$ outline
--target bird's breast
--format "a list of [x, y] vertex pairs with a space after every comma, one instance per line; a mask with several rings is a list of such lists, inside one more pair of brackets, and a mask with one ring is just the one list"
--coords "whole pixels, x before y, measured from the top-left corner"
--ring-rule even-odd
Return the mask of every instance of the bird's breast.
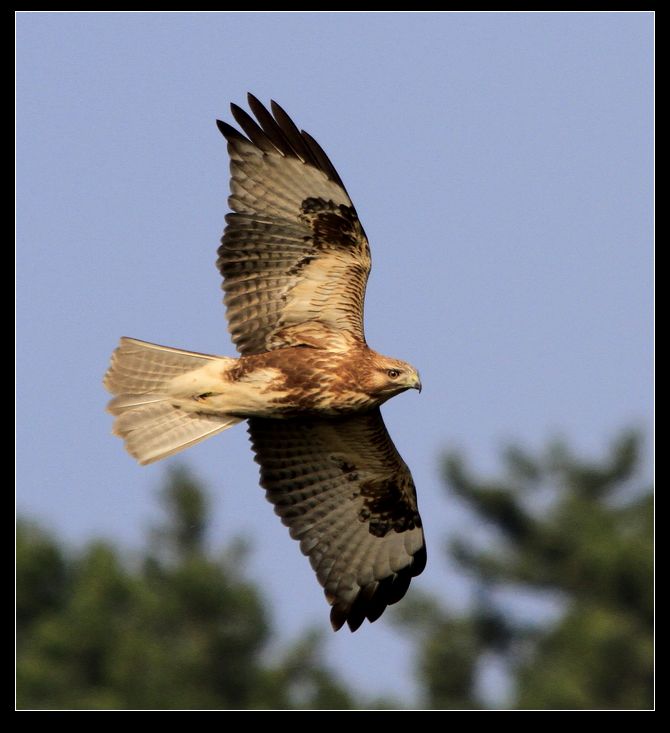
[[367, 410], [379, 404], [361, 388], [355, 357], [350, 354], [326, 351], [308, 347], [292, 347], [241, 358], [237, 370], [232, 370], [238, 389], [262, 393], [262, 417], [294, 417], [298, 415], [309, 415], [334, 416]]

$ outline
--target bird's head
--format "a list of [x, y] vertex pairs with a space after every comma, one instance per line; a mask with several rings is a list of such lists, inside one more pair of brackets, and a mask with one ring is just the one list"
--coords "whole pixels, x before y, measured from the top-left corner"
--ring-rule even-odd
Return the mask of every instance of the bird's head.
[[369, 386], [371, 393], [381, 397], [385, 400], [408, 389], [416, 389], [420, 392], [422, 387], [418, 371], [410, 364], [401, 360], [391, 358], [376, 354], [372, 364], [372, 369], [369, 375]]

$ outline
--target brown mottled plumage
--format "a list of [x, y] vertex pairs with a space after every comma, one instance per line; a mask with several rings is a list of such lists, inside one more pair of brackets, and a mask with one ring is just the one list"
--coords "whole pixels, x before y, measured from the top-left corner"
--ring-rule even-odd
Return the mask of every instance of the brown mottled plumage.
[[378, 406], [397, 393], [421, 386], [416, 370], [405, 362], [380, 355], [366, 345], [363, 326], [363, 305], [370, 264], [368, 241], [339, 175], [320, 146], [273, 101], [270, 112], [251, 94], [247, 100], [256, 120], [234, 104], [230, 109], [245, 135], [223, 121], [216, 123], [227, 140], [231, 163], [230, 209], [217, 263], [222, 275], [229, 330], [241, 355], [238, 359], [187, 352], [123, 337], [114, 355], [104, 385], [115, 395], [108, 408], [116, 417], [113, 430], [124, 439], [129, 452], [143, 464], [160, 460], [246, 419], [266, 495], [312, 565], [330, 603], [332, 625], [337, 630], [346, 622], [353, 631], [366, 619], [373, 621], [406, 593], [411, 578], [421, 573], [427, 559], [412, 477], [386, 431]]

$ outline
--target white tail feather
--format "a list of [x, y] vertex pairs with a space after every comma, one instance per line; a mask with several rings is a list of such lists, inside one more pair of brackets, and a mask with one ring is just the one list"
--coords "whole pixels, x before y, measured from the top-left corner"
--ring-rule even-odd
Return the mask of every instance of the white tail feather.
[[200, 410], [192, 395], [175, 394], [175, 379], [191, 372], [196, 372], [214, 361], [224, 364], [235, 360], [179, 350], [123, 337], [113, 355], [111, 364], [104, 380], [105, 387], [116, 396], [108, 404], [108, 411], [116, 416], [113, 432], [124, 439], [127, 450], [142, 464], [147, 464], [174, 454], [238, 423], [242, 419], [224, 413]]

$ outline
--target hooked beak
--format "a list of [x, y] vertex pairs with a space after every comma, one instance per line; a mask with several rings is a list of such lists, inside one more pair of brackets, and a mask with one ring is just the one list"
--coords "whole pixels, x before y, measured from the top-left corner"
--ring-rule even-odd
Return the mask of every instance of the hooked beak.
[[422, 389], [422, 386], [420, 378], [418, 374], [417, 373], [413, 386], [412, 384], [412, 388], [417, 389], [420, 393]]

